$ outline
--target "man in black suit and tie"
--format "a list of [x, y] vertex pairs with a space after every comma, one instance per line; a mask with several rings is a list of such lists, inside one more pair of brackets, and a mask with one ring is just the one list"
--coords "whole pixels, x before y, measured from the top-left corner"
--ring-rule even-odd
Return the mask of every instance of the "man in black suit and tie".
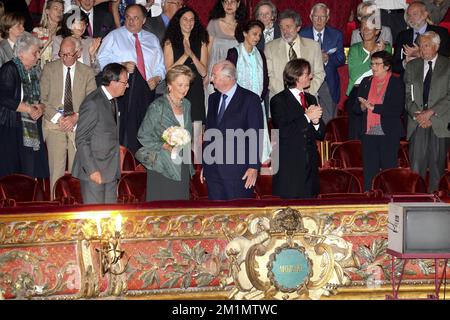
[[263, 131], [263, 116], [260, 97], [252, 92], [237, 85], [236, 80], [236, 68], [230, 61], [220, 61], [213, 66], [211, 80], [217, 91], [211, 94], [208, 101], [209, 107], [205, 127], [201, 179], [202, 184], [205, 179], [208, 186], [208, 199], [213, 200], [227, 200], [243, 198], [254, 198], [253, 188], [255, 184], [260, 166], [260, 159], [259, 136]]
[[149, 10], [147, 16], [143, 29], [152, 33], [156, 35], [161, 44], [164, 37], [165, 32], [171, 19], [175, 14], [184, 4], [183, 0], [161, 0], [162, 11], [161, 15], [154, 17], [151, 16], [151, 10]]
[[95, 38], [99, 37], [104, 38], [111, 30], [115, 29], [114, 19], [112, 15], [108, 9], [108, 3], [102, 3], [94, 6], [94, 0], [79, 0], [80, 5], [80, 9], [87, 14], [89, 19], [89, 23], [87, 27], [84, 35]]
[[102, 86], [88, 95], [80, 106], [78, 123], [75, 140], [77, 150], [73, 164], [72, 175], [80, 180], [83, 199], [84, 204], [113, 203], [117, 202], [116, 189], [117, 181], [120, 177], [120, 155], [119, 132], [119, 117], [116, 98], [123, 95], [128, 85], [128, 74], [125, 67], [117, 63], [110, 63], [103, 69], [102, 80]]
[[283, 72], [283, 77], [285, 89], [271, 99], [271, 107], [272, 121], [274, 128], [279, 130], [279, 168], [273, 179], [273, 194], [286, 199], [313, 198], [317, 196], [320, 188], [318, 170], [319, 161], [316, 144], [316, 140], [323, 140], [325, 133], [325, 125], [322, 119], [322, 108], [318, 104], [315, 97], [303, 90], [310, 86], [312, 78], [310, 63], [304, 59], [293, 59], [287, 63]]
[[418, 42], [419, 36], [428, 31], [435, 31], [440, 37], [441, 41], [439, 50], [439, 54], [448, 58], [450, 54], [449, 33], [445, 28], [433, 25], [427, 23], [428, 14], [425, 4], [421, 1], [417, 1], [408, 6], [407, 13], [407, 22], [410, 28], [399, 33], [395, 42], [393, 72], [399, 73], [403, 75], [407, 63], [412, 60], [420, 57], [420, 52]]

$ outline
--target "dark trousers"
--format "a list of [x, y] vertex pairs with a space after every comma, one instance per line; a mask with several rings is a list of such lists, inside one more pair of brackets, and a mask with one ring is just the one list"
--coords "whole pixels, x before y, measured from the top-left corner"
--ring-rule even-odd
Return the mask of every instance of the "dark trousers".
[[80, 180], [80, 186], [84, 204], [102, 204], [117, 203], [117, 182], [115, 181], [107, 183], [101, 184], [97, 184], [91, 181], [84, 180]]
[[437, 190], [440, 178], [444, 173], [445, 171], [448, 138], [438, 138], [434, 133], [432, 127], [424, 129], [424, 128], [417, 127], [415, 131], [412, 135], [409, 141], [409, 156], [411, 168], [412, 171], [416, 172], [425, 179], [428, 168], [429, 170], [429, 185], [428, 190], [430, 193]]
[[358, 102], [357, 101], [358, 88], [356, 85], [351, 91], [349, 95], [348, 99], [345, 104], [345, 106], [348, 116], [348, 140], [357, 140], [361, 139], [362, 131], [362, 115], [354, 113], [353, 109], [353, 105]]
[[404, 10], [403, 10], [399, 12], [390, 12], [387, 10], [382, 9], [380, 10], [381, 14], [381, 22], [382, 26], [386, 26], [390, 27], [392, 35], [393, 42], [395, 43], [398, 34], [402, 31], [407, 29], [407, 25], [404, 18]]
[[364, 191], [371, 190], [373, 177], [382, 170], [398, 167], [398, 151], [400, 144], [400, 138], [387, 135], [368, 135], [364, 134], [362, 137], [363, 165]]
[[207, 179], [208, 193], [208, 200], [228, 200], [248, 198], [255, 198], [254, 188], [245, 189], [245, 180], [237, 179], [239, 180], [225, 180], [211, 179]]

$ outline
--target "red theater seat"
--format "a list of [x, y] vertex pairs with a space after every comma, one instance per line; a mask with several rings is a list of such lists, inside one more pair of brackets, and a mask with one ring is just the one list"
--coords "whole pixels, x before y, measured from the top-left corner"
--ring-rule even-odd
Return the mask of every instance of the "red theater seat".
[[208, 192], [206, 180], [203, 184], [200, 181], [200, 171], [197, 171], [191, 179], [190, 184], [190, 196], [191, 200], [207, 200], [208, 198]]
[[140, 172], [146, 172], [146, 170], [144, 166], [140, 163], [136, 166], [135, 171]]
[[350, 140], [340, 144], [336, 146], [332, 153], [330, 161], [330, 166], [333, 167], [343, 168], [356, 167], [363, 167], [362, 158], [362, 153], [361, 142], [358, 140]]
[[146, 192], [147, 176], [147, 172], [131, 172], [122, 176], [119, 182], [118, 187], [118, 203], [137, 203], [146, 201]]
[[364, 185], [363, 180], [363, 168], [357, 167], [353, 167], [342, 169], [343, 170], [350, 173], [355, 176], [358, 180], [361, 186], [363, 186]]
[[346, 91], [348, 86], [349, 80], [349, 74], [348, 65], [346, 64], [344, 65], [339, 67], [338, 69], [338, 73], [340, 81], [340, 98], [338, 103], [336, 107], [337, 107], [338, 112], [339, 110], [344, 111], [344, 107], [345, 103], [348, 98], [346, 95]]
[[361, 185], [357, 177], [350, 173], [343, 170], [329, 169], [319, 169], [320, 187], [320, 194], [343, 193], [361, 193], [362, 191]]
[[439, 182], [439, 191], [444, 191], [442, 192], [449, 194], [450, 196], [450, 172], [446, 172], [441, 178]]
[[409, 157], [408, 148], [408, 142], [406, 141], [400, 141], [400, 147], [398, 153], [398, 166], [401, 167], [406, 167], [404, 168], [410, 167]]
[[122, 171], [134, 171], [136, 166], [136, 162], [133, 155], [130, 150], [123, 146], [120, 146], [120, 167]]
[[276, 196], [273, 195], [272, 184], [273, 175], [259, 175], [256, 182], [255, 187], [256, 198], [259, 199], [280, 199], [280, 197]]
[[62, 204], [82, 204], [83, 202], [80, 186], [80, 182], [79, 179], [72, 177], [71, 174], [66, 174], [58, 179], [55, 184], [54, 190], [55, 200], [59, 201]]
[[421, 176], [407, 168], [395, 168], [383, 170], [379, 173], [373, 178], [372, 185], [372, 190], [380, 190], [386, 194], [402, 194], [423, 193], [427, 193], [427, 190], [425, 182]]
[[2, 190], [0, 196], [0, 198], [7, 199], [13, 199], [16, 203], [20, 202], [43, 201], [45, 200], [42, 188], [37, 179], [25, 175], [19, 174], [13, 174], [0, 178], [0, 183], [2, 186]]
[[348, 140], [348, 118], [346, 117], [336, 117], [328, 122], [326, 126], [325, 133], [325, 140], [332, 142], [330, 143], [337, 142], [343, 142]]

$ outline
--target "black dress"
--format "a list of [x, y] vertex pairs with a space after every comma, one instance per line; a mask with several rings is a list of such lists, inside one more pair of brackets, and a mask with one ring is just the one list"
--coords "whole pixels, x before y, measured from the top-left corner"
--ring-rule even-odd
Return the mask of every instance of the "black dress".
[[15, 173], [19, 173], [38, 178], [45, 178], [49, 177], [49, 171], [46, 147], [43, 140], [42, 129], [42, 117], [37, 121], [40, 144], [40, 150], [34, 151], [30, 148], [23, 146], [23, 140], [21, 114], [16, 111], [21, 99], [21, 80], [17, 68], [13, 62], [9, 61], [0, 68], [0, 166], [0, 177]]
[[[190, 67], [194, 74], [194, 78], [190, 86], [190, 89], [185, 97], [191, 102], [191, 117], [192, 121], [202, 121], [203, 124], [206, 118], [205, 109], [205, 101], [203, 84], [203, 80], [191, 58], [189, 57], [183, 64]], [[176, 61], [183, 55], [184, 51], [184, 46], [179, 47], [176, 43], [172, 43], [173, 54], [174, 56], [174, 61]], [[196, 44], [190, 41], [191, 50], [196, 56], [199, 60], [201, 57], [201, 47], [202, 45], [200, 41]]]

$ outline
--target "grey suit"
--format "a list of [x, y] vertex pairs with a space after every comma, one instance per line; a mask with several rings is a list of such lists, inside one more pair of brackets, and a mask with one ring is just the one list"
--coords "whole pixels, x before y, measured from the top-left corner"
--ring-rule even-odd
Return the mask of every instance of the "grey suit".
[[415, 119], [416, 112], [420, 112], [424, 110], [423, 103], [424, 59], [415, 59], [409, 62], [406, 66], [404, 79], [406, 86], [406, 108], [408, 115], [407, 139], [409, 140], [409, 148], [411, 168], [425, 178], [427, 168], [429, 168], [430, 177], [429, 190], [431, 192], [437, 190], [439, 179], [444, 172], [445, 167], [448, 139], [450, 136], [450, 132], [446, 129], [450, 120], [450, 59], [439, 55], [436, 60], [432, 75], [428, 101], [428, 108], [433, 110], [434, 114], [431, 118], [432, 126], [426, 129], [418, 127], [418, 123]]
[[161, 44], [164, 37], [166, 29], [166, 27], [160, 14], [160, 16], [155, 17], [147, 16], [146, 20], [143, 26], [143, 29], [154, 34], [159, 40]]
[[[81, 180], [81, 189], [84, 203], [116, 203], [116, 185], [120, 175], [120, 159], [119, 126], [118, 111], [116, 107], [107, 97], [100, 87], [87, 96], [80, 107], [78, 125], [75, 139], [77, 150], [75, 157], [72, 171], [72, 175]], [[90, 176], [94, 171], [99, 171], [102, 178], [102, 185], [97, 185], [90, 180]]]
[[7, 39], [4, 39], [0, 41], [0, 67], [5, 63], [12, 59], [14, 56], [13, 50], [10, 45]]

